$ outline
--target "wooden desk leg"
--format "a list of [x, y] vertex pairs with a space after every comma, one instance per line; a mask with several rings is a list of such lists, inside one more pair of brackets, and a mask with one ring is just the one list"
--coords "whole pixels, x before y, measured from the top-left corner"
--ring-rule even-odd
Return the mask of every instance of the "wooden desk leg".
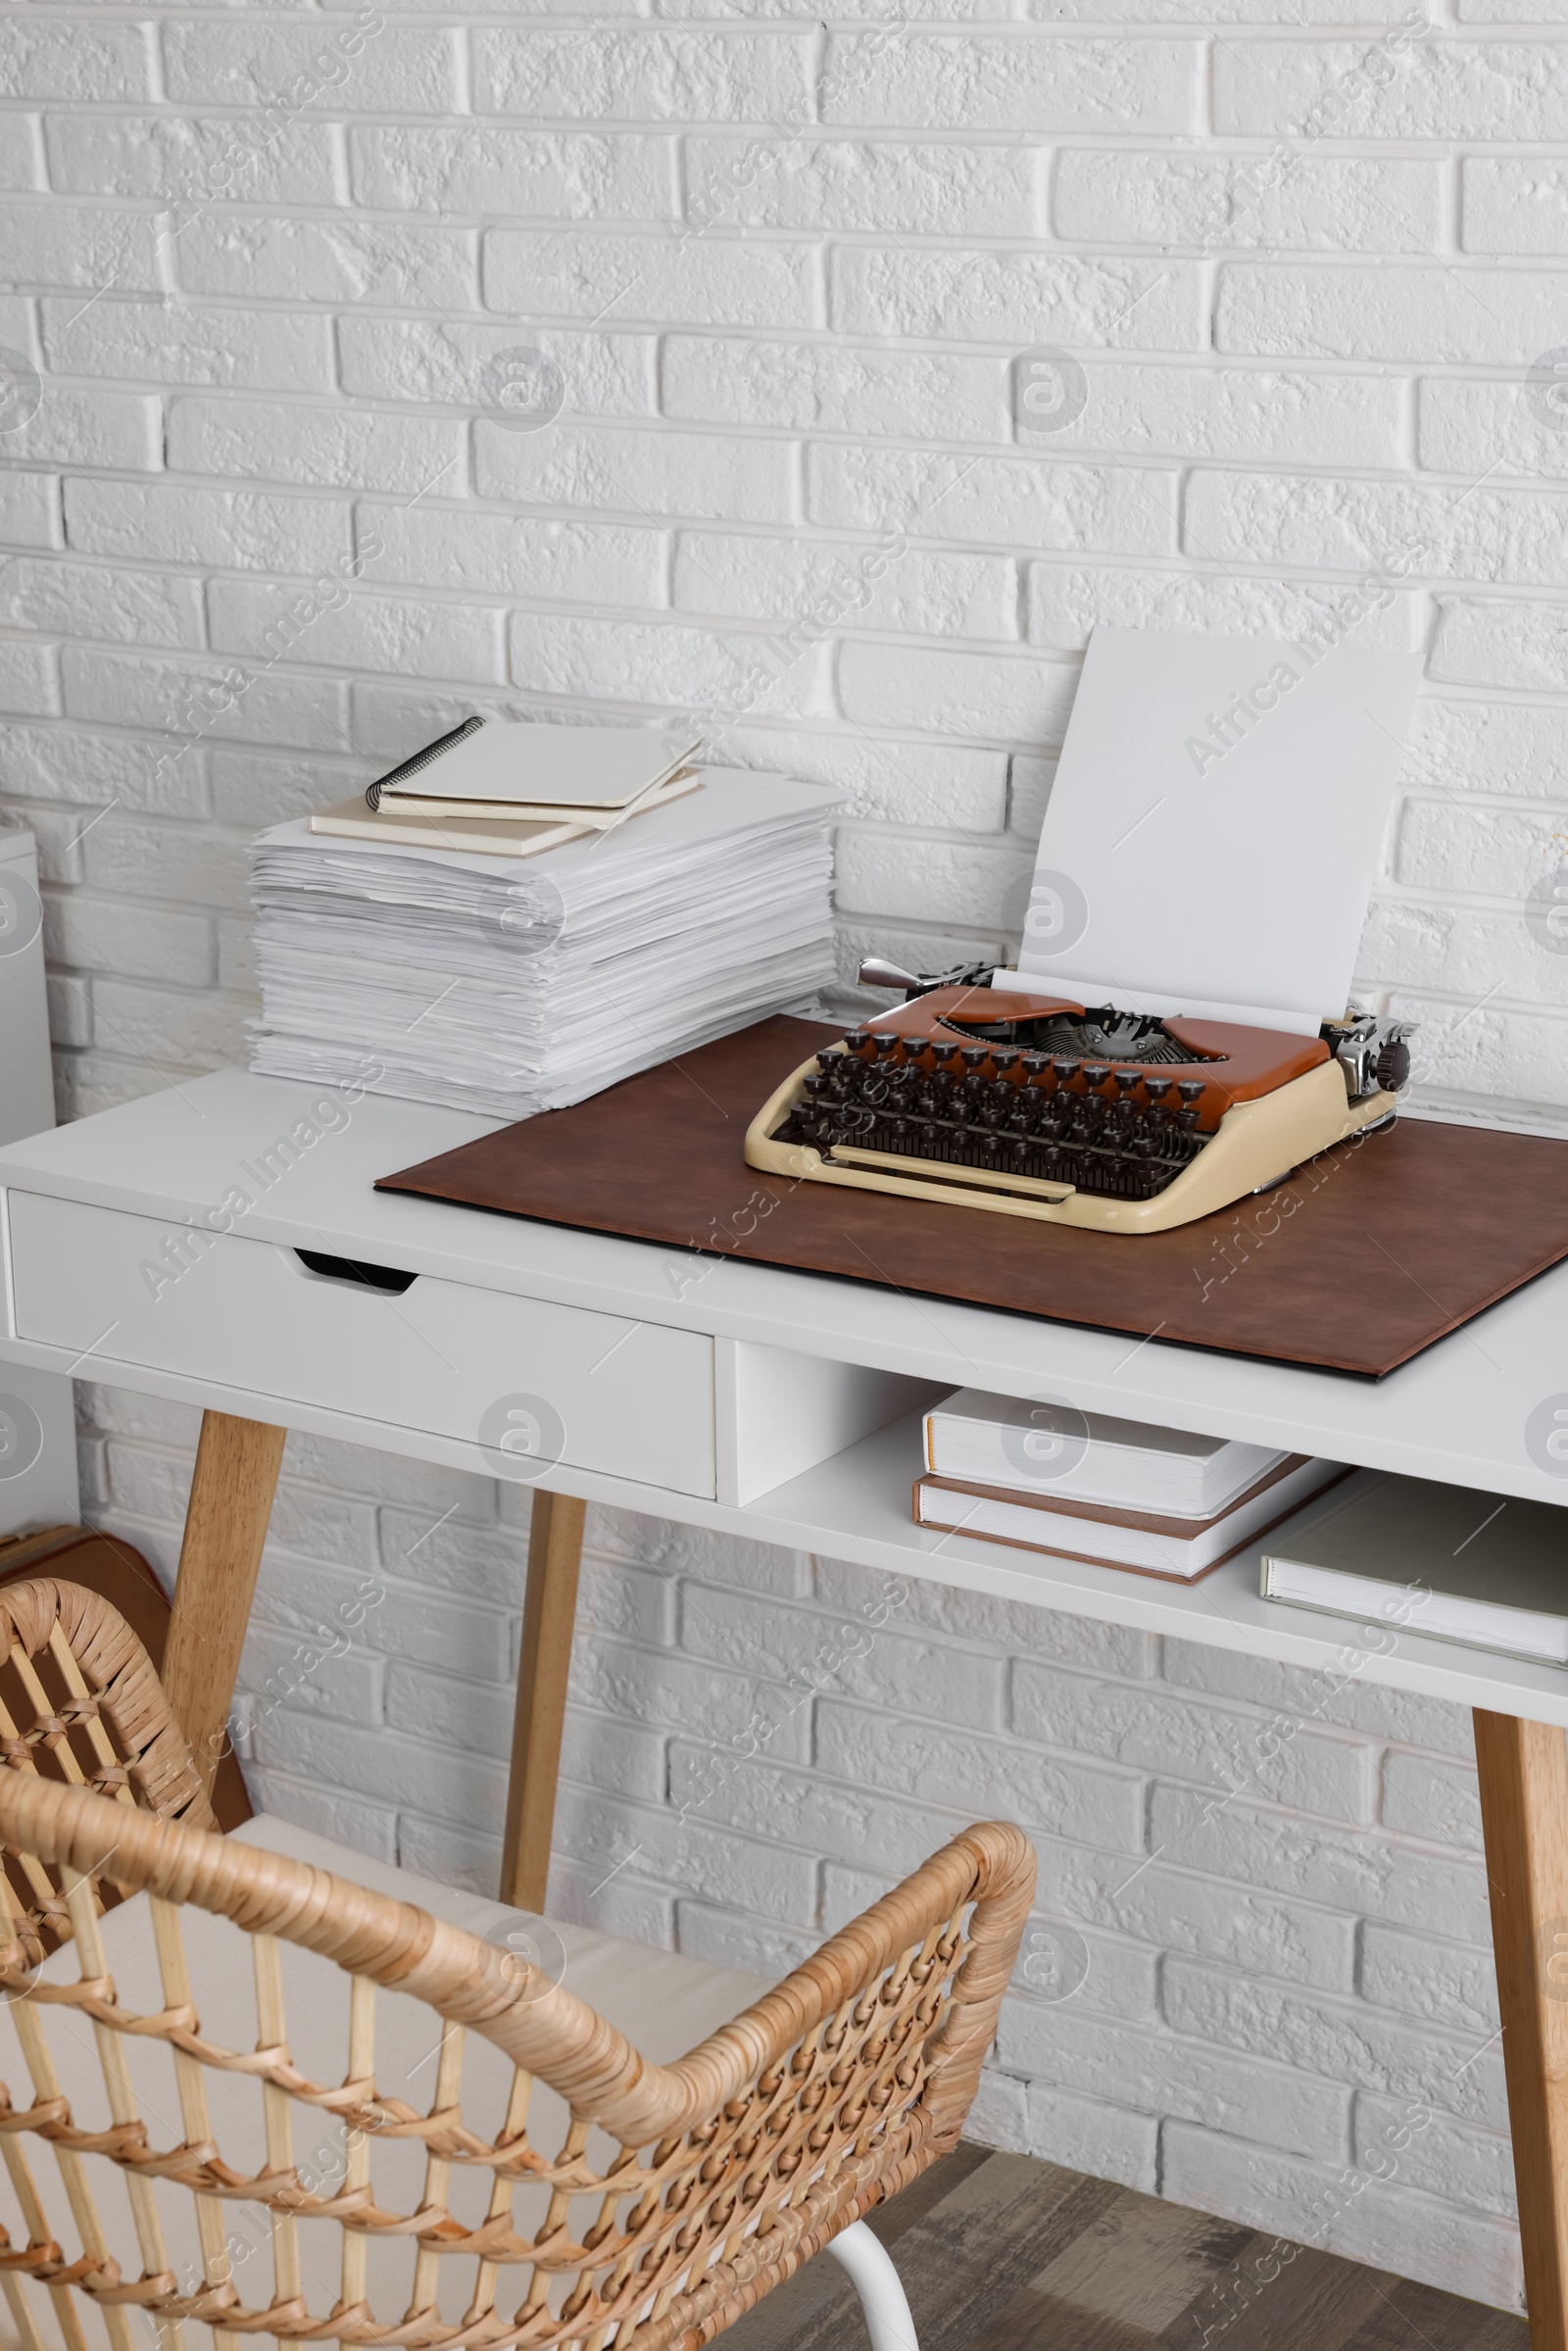
[[527, 1576], [509, 1792], [502, 1857], [500, 1900], [516, 1907], [540, 1913], [545, 1904], [586, 1505], [570, 1496], [536, 1491], [532, 1506]]
[[204, 1415], [186, 1518], [162, 1678], [175, 1717], [182, 1725], [208, 1793], [219, 1762], [285, 1441], [284, 1429], [209, 1410]]
[[1475, 1710], [1475, 1734], [1532, 2351], [1568, 2351], [1568, 1743], [1562, 1729]]

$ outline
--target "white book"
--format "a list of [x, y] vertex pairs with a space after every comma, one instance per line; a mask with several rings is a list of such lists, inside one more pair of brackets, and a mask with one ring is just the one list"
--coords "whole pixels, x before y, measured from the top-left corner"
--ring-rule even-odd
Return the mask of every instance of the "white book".
[[1568, 1511], [1559, 1505], [1500, 1497], [1438, 1483], [1361, 1470], [1322, 1508], [1302, 1513], [1275, 1535], [1261, 1560], [1261, 1588], [1264, 1598], [1550, 1664], [1568, 1665]]
[[1198, 1520], [1212, 1518], [1287, 1457], [1276, 1449], [970, 1390], [961, 1390], [945, 1398], [925, 1416], [926, 1468], [936, 1475], [1032, 1494], [1074, 1497], [1082, 1502]]
[[620, 810], [663, 781], [695, 753], [701, 738], [667, 735], [637, 727], [609, 728], [515, 721], [469, 721], [378, 779], [365, 795], [371, 809], [408, 798], [422, 802], [477, 804], [479, 813], [508, 808], [553, 810]]
[[1315, 1457], [1286, 1455], [1223, 1511], [1203, 1521], [1072, 1503], [1058, 1496], [1011, 1494], [1004, 1490], [927, 1477], [915, 1482], [915, 1516], [918, 1523], [1044, 1553], [1121, 1567], [1168, 1580], [1195, 1581], [1274, 1528], [1322, 1489], [1347, 1475], [1339, 1463]]

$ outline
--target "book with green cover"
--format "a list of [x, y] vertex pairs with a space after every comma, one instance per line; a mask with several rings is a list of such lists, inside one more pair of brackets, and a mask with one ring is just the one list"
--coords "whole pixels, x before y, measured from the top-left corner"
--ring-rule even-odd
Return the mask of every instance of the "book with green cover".
[[1477, 1493], [1467, 1488], [1360, 1470], [1321, 1505], [1309, 1506], [1277, 1530], [1261, 1554], [1261, 1588], [1264, 1598], [1541, 1661], [1568, 1665], [1568, 1507]]

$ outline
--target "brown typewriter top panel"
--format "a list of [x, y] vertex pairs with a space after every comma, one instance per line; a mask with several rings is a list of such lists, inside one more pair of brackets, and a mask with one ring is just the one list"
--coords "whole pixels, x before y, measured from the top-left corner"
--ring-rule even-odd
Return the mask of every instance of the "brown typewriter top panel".
[[1011, 1054], [1031, 1049], [1156, 1071], [1200, 1063], [1211, 1092], [1211, 1123], [1231, 1104], [1267, 1094], [1331, 1057], [1324, 1040], [1247, 1026], [1172, 1017], [1168, 1020], [1087, 1008], [1071, 1000], [1015, 991], [956, 986], [932, 991], [863, 1024], [873, 1034], [897, 1034], [907, 1048], [917, 1039], [938, 1046], [993, 1044]]

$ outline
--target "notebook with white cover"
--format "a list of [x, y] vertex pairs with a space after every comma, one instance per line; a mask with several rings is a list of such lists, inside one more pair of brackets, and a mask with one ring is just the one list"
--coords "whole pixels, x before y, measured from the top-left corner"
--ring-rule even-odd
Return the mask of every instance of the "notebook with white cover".
[[926, 1467], [938, 1475], [1033, 1493], [1072, 1496], [1087, 1503], [1199, 1519], [1211, 1518], [1286, 1457], [1276, 1449], [1079, 1411], [1071, 1407], [962, 1390], [943, 1399], [924, 1417]]
[[469, 802], [491, 808], [525, 805], [553, 809], [620, 809], [688, 760], [701, 738], [665, 735], [642, 727], [612, 728], [498, 720], [468, 721], [372, 784], [365, 795], [370, 808], [397, 801], [404, 793], [422, 802]]
[[1361, 1471], [1321, 1509], [1302, 1513], [1275, 1535], [1261, 1560], [1261, 1587], [1264, 1598], [1553, 1664], [1568, 1664], [1568, 1509], [1548, 1503], [1499, 1497], [1435, 1482]]
[[1380, 651], [1347, 637], [1310, 643], [1100, 625], [1092, 634], [1045, 816], [1017, 970], [998, 974], [997, 985], [1054, 990], [1082, 1004], [1241, 1022], [1308, 1035], [1344, 1012], [1423, 663], [1419, 655]]
[[1311, 1496], [1348, 1474], [1336, 1462], [1316, 1457], [1288, 1454], [1220, 1513], [1200, 1521], [1133, 1511], [1103, 1509], [1058, 1496], [1031, 1494], [929, 1476], [914, 1484], [914, 1515], [918, 1524], [1052, 1555], [1115, 1566], [1167, 1580], [1189, 1582], [1203, 1576], [1287, 1519]]

